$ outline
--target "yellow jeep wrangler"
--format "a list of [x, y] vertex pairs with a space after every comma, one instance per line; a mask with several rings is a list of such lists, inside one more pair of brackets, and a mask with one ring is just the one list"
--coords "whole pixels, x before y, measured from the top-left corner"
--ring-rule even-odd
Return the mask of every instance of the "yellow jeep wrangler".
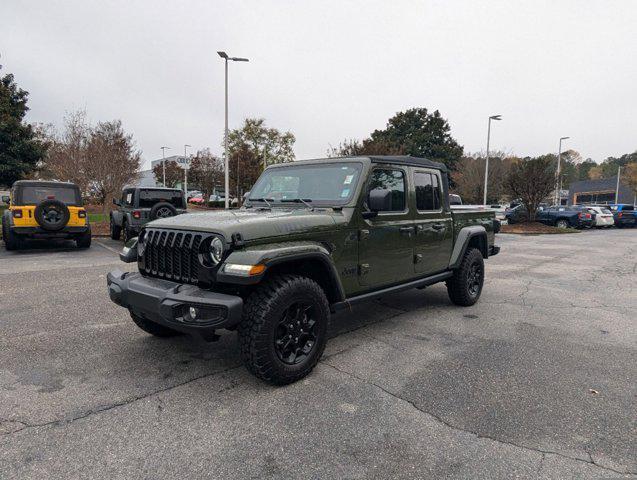
[[78, 248], [89, 248], [91, 244], [91, 231], [87, 213], [83, 206], [80, 190], [75, 184], [49, 181], [33, 181], [21, 180], [14, 183], [9, 196], [3, 196], [3, 201], [10, 206], [2, 215], [2, 236], [7, 250], [14, 250], [20, 248], [21, 242], [25, 239], [74, 239]]

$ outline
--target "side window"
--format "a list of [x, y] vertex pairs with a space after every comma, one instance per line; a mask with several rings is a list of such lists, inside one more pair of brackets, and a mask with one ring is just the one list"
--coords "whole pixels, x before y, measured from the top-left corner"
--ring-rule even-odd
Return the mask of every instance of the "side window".
[[437, 175], [431, 173], [419, 172], [414, 173], [416, 196], [417, 210], [422, 211], [428, 211], [439, 210], [441, 207], [441, 185]]
[[123, 191], [122, 200], [122, 204], [126, 206], [132, 207], [133, 205], [133, 195], [134, 191], [130, 189]]
[[382, 169], [375, 169], [372, 173], [369, 190], [378, 189], [385, 189], [391, 191], [391, 211], [404, 211], [406, 207], [406, 189], [404, 172], [402, 170]]

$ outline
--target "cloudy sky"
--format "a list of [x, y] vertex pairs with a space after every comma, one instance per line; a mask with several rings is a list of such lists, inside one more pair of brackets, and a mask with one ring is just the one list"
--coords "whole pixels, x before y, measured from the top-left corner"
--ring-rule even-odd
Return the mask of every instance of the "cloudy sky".
[[66, 112], [85, 108], [92, 121], [120, 118], [133, 135], [146, 161], [161, 157], [161, 145], [173, 147], [169, 153], [181, 153], [186, 143], [220, 152], [223, 133], [223, 64], [216, 50], [250, 58], [250, 63], [230, 64], [230, 127], [237, 127], [246, 116], [265, 117], [268, 125], [295, 133], [297, 158], [323, 157], [328, 147], [348, 138], [361, 138], [382, 127], [395, 112], [417, 106], [440, 110], [451, 124], [453, 136], [470, 152], [485, 149], [487, 116], [501, 113], [504, 119], [492, 129], [492, 147], [526, 156], [556, 151], [559, 136], [571, 136], [567, 145], [596, 160], [637, 150], [637, 29], [637, 1], [588, 0], [478, 1], [263, 1], [109, 1], [3, 0], [0, 4], [0, 62], [30, 94], [29, 121], [60, 124]]

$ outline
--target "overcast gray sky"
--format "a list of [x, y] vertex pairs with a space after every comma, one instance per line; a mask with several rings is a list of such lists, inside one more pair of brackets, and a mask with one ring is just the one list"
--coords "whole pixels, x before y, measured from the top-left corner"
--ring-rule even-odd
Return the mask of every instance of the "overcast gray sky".
[[417, 106], [440, 110], [451, 124], [453, 136], [470, 152], [485, 149], [487, 118], [491, 113], [504, 115], [492, 130], [492, 147], [527, 156], [556, 151], [559, 136], [572, 136], [566, 146], [598, 161], [637, 150], [637, 1], [368, 1], [102, 1], [4, 0], [0, 4], [0, 62], [30, 94], [30, 121], [60, 125], [65, 112], [85, 108], [92, 121], [122, 119], [125, 129], [133, 134], [146, 162], [161, 157], [161, 145], [172, 146], [171, 154], [182, 152], [185, 142], [220, 154], [223, 131], [223, 64], [216, 50], [250, 58], [250, 63], [230, 64], [230, 127], [238, 127], [246, 116], [265, 117], [269, 126], [292, 131], [297, 137], [295, 152], [298, 159], [324, 156], [329, 146], [347, 138], [361, 138], [383, 125], [395, 112]]

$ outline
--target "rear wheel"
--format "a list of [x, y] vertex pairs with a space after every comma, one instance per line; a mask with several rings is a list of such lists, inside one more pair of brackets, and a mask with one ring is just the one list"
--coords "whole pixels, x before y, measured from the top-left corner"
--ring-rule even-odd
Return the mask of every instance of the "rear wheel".
[[123, 240], [125, 244], [134, 236], [126, 220], [124, 220], [122, 226]]
[[180, 332], [169, 328], [136, 315], [131, 312], [130, 314], [133, 321], [137, 326], [145, 332], [157, 337], [167, 338], [175, 336], [180, 335]]
[[91, 231], [90, 229], [85, 233], [83, 234], [75, 240], [77, 248], [84, 249], [90, 248], [91, 244], [92, 237], [91, 235]]
[[470, 306], [476, 303], [480, 296], [484, 281], [484, 262], [482, 254], [477, 248], [469, 248], [465, 254], [459, 268], [454, 271], [453, 275], [446, 283], [449, 297], [454, 304], [462, 306]]
[[3, 240], [5, 244], [5, 250], [10, 251], [17, 250], [19, 247], [19, 241], [18, 237], [14, 234], [6, 223], [3, 218], [2, 225], [2, 232]]
[[111, 239], [115, 240], [119, 240], [121, 235], [121, 227], [115, 224], [112, 216], [110, 216], [110, 235]]
[[293, 275], [283, 275], [272, 278], [258, 287], [248, 298], [244, 306], [243, 320], [239, 326], [239, 338], [242, 357], [247, 369], [257, 377], [271, 384], [282, 385], [294, 382], [308, 375], [318, 362], [325, 348], [330, 314], [328, 301], [321, 287], [309, 278]]

